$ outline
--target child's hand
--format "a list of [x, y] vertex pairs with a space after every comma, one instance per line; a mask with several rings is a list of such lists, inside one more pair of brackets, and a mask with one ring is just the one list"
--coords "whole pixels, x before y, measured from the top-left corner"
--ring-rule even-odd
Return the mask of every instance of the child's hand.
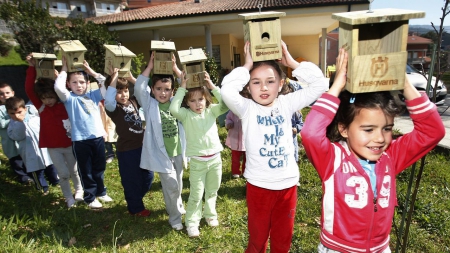
[[181, 73], [182, 73], [180, 69], [178, 68], [175, 55], [173, 53], [172, 56], [172, 60], [173, 68], [172, 68], [177, 77], [179, 78], [181, 77]]
[[54, 73], [55, 79], [58, 77], [59, 73], [56, 69], [54, 69]]
[[205, 76], [204, 80], [206, 81], [206, 85], [208, 89], [212, 90], [216, 87], [213, 83], [211, 79], [209, 74], [205, 71], [204, 72]]
[[291, 55], [288, 50], [286, 45], [284, 41], [281, 41], [282, 53], [281, 64], [292, 69], [296, 69], [299, 65], [299, 64]]
[[187, 84], [187, 80], [185, 71], [182, 71], [180, 78], [181, 78], [181, 82], [180, 87], [187, 89], [186, 88]]
[[331, 95], [338, 97], [340, 93], [344, 88], [346, 83], [347, 78], [346, 73], [347, 75], [348, 52], [343, 48], [342, 48], [340, 49], [339, 50], [339, 54], [336, 61], [336, 72], [334, 81], [331, 87], [328, 92]]
[[297, 133], [297, 130], [294, 126], [292, 129], [293, 136], [294, 135], [298, 134]]
[[250, 47], [250, 43], [248, 40], [245, 44], [244, 49], [245, 60], [245, 64], [242, 66], [244, 67], [250, 71], [253, 66], [253, 60], [251, 54]]
[[67, 72], [68, 68], [67, 63], [67, 61], [64, 55], [62, 58], [62, 65], [61, 72]]
[[154, 52], [151, 52], [150, 58], [148, 63], [146, 67], [142, 73], [141, 74], [142, 76], [149, 77], [152, 70], [154, 66]]
[[91, 68], [90, 67], [87, 61], [85, 60], [84, 59], [83, 64], [84, 66], [87, 74], [94, 77], [97, 77], [98, 74]]
[[420, 92], [410, 83], [408, 77], [406, 73], [405, 76], [405, 88], [404, 86], [403, 94], [406, 100], [412, 100], [421, 96]]
[[226, 129], [232, 129], [234, 127], [234, 123], [232, 122], [230, 122], [225, 125]]
[[26, 61], [27, 61], [29, 66], [35, 67], [35, 60], [32, 55], [31, 52], [30, 54], [26, 56]]
[[128, 73], [128, 77], [125, 77], [125, 78], [129, 83], [134, 84], [135, 84], [136, 80], [136, 79], [129, 70]]
[[147, 66], [147, 69], [148, 67], [151, 71], [154, 67], [154, 52], [152, 52], [150, 58], [149, 62]]

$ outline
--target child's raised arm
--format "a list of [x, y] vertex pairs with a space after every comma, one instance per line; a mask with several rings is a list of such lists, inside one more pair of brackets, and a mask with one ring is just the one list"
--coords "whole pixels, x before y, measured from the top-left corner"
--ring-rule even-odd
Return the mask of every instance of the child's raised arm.
[[286, 45], [284, 41], [281, 41], [282, 53], [282, 57], [280, 60], [281, 64], [294, 70], [295, 69], [300, 65], [291, 55], [288, 50]]
[[67, 100], [70, 95], [70, 92], [66, 89], [67, 77], [67, 62], [65, 57], [62, 57], [62, 66], [61, 71], [58, 75], [55, 81], [54, 89], [58, 96], [61, 101], [64, 102]]
[[100, 75], [100, 74], [96, 72], [91, 68], [86, 60], [84, 60], [83, 63], [84, 66], [87, 74], [97, 79]]
[[206, 85], [208, 89], [213, 90], [215, 87], [216, 89], [216, 87], [212, 81], [208, 72], [204, 71], [205, 76], [204, 80], [206, 81]]
[[32, 55], [33, 54], [29, 54], [26, 58], [26, 62], [27, 61], [29, 66], [26, 72], [25, 87], [25, 91], [28, 97], [33, 104], [34, 105], [39, 109], [42, 105], [42, 101], [37, 97], [35, 92], [34, 91], [35, 82], [36, 78], [35, 60]]
[[346, 83], [346, 78], [348, 58], [348, 54], [346, 50], [344, 48], [340, 48], [336, 63], [336, 72], [334, 81], [331, 87], [328, 91], [328, 94], [338, 97], [340, 93], [344, 88]]
[[174, 73], [175, 73], [178, 78], [181, 78], [182, 71], [178, 68], [176, 61], [176, 58], [174, 54], [172, 56], [172, 63], [173, 68], [172, 68]]
[[253, 60], [251, 55], [250, 42], [248, 41], [245, 42], [244, 48], [245, 62], [243, 66], [244, 67], [249, 71], [252, 69], [253, 65]]
[[[148, 85], [150, 73], [153, 68], [153, 64], [154, 54], [152, 53], [149, 60], [148, 64], [145, 69], [138, 77], [135, 82], [134, 87], [134, 94], [138, 102], [141, 106], [142, 108], [146, 108], [149, 104], [151, 99], [152, 99], [149, 93], [149, 89]], [[147, 114], [146, 117], [148, 117]]]
[[405, 86], [403, 92], [404, 97], [408, 100], [412, 100], [421, 96], [421, 95], [415, 87], [410, 83], [407, 75], [405, 73]]
[[118, 78], [118, 73], [119, 69], [117, 68], [111, 69], [113, 68], [110, 69], [111, 75], [111, 82], [106, 92], [104, 105], [105, 109], [111, 112], [115, 111], [117, 103], [116, 99], [115, 98], [117, 93], [116, 86]]

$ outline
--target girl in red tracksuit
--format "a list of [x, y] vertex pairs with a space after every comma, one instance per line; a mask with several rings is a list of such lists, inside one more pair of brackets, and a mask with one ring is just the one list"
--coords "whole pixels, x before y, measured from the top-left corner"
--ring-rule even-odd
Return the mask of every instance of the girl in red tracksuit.
[[314, 105], [306, 120], [301, 132], [303, 145], [307, 154], [317, 171], [322, 181], [323, 194], [320, 243], [317, 252], [391, 252], [389, 248], [389, 236], [395, 207], [397, 203], [396, 192], [396, 175], [434, 148], [444, 136], [445, 132], [442, 122], [435, 107], [426, 96], [422, 96], [405, 78], [405, 87], [403, 93], [406, 99], [406, 105], [414, 124], [414, 131], [392, 141], [392, 131], [394, 124], [394, 116], [401, 112], [389, 92], [379, 92], [352, 94], [346, 91], [341, 93], [346, 81], [347, 53], [341, 49], [338, 59], [338, 70], [334, 84]]

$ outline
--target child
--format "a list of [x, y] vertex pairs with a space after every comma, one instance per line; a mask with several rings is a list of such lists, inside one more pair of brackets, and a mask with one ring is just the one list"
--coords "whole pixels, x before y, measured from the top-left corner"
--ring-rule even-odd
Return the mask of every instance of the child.
[[392, 140], [392, 131], [394, 124], [394, 116], [399, 115], [400, 109], [389, 92], [379, 92], [352, 94], [347, 91], [341, 92], [346, 82], [347, 53], [341, 48], [338, 58], [336, 77], [330, 90], [315, 103], [305, 122], [304, 128], [301, 132], [303, 144], [307, 155], [316, 169], [322, 181], [323, 196], [322, 201], [321, 236], [318, 252], [391, 252], [389, 248], [389, 238], [396, 201], [396, 175], [405, 169], [436, 146], [446, 133], [435, 105], [430, 102], [426, 95], [422, 96], [409, 82], [406, 77], [403, 93], [406, 99], [406, 105], [414, 124], [413, 132], [404, 135], [396, 140]]
[[[150, 170], [158, 173], [161, 183], [167, 213], [169, 214], [169, 223], [173, 229], [178, 231], [183, 229], [181, 217], [185, 212], [181, 198], [183, 169], [183, 164], [187, 163], [185, 155], [186, 146], [185, 135], [183, 127], [169, 111], [169, 108], [174, 88], [174, 80], [172, 75], [152, 75], [152, 84], [151, 91], [148, 86], [150, 72], [152, 72], [154, 55], [152, 54], [149, 62], [146, 68], [136, 80], [134, 88], [135, 95], [144, 112], [146, 123], [140, 168]], [[173, 69], [176, 73], [180, 72], [177, 67], [173, 57]]]
[[[231, 166], [232, 178], [238, 178], [244, 173], [245, 169], [245, 149], [244, 140], [242, 134], [242, 128], [241, 121], [231, 110], [226, 114], [225, 126], [228, 131], [227, 138], [225, 143], [231, 150], [232, 161]], [[240, 170], [241, 164], [241, 156], [242, 158], [242, 171]]]
[[[65, 58], [63, 58], [63, 66], [55, 82], [55, 90], [59, 98], [65, 105], [71, 124], [72, 149], [77, 161], [78, 171], [82, 181], [84, 190], [84, 200], [91, 209], [101, 208], [102, 204], [97, 199], [107, 203], [113, 201], [107, 194], [103, 179], [106, 166], [104, 141], [103, 137], [105, 134], [101, 120], [99, 111], [98, 104], [103, 98], [106, 91], [103, 85], [105, 78], [91, 69], [86, 61], [83, 63], [87, 73], [97, 79], [100, 88], [86, 93], [89, 82], [87, 75], [83, 72], [75, 72], [67, 73], [67, 63]], [[66, 82], [71, 91], [70, 93], [66, 88]]]
[[118, 136], [117, 145], [117, 155], [120, 175], [129, 214], [146, 217], [150, 215], [150, 211], [146, 209], [143, 202], [143, 198], [150, 189], [153, 179], [153, 171], [140, 168], [141, 155], [142, 151], [142, 144], [144, 136], [144, 130], [141, 119], [139, 116], [139, 105], [134, 96], [129, 97], [128, 87], [129, 83], [126, 79], [118, 77], [118, 69], [114, 69], [111, 76], [106, 81], [107, 92], [105, 99], [105, 105], [106, 113], [115, 124]]
[[[296, 208], [297, 194], [297, 185], [299, 178], [299, 170], [293, 154], [293, 144], [292, 129], [290, 120], [294, 112], [315, 101], [328, 87], [327, 81], [318, 67], [311, 62], [296, 62], [289, 53], [284, 42], [282, 42], [282, 49], [283, 57], [280, 61], [283, 65], [294, 69], [293, 73], [300, 82], [308, 84], [306, 88], [284, 95], [278, 95], [282, 90], [284, 82], [284, 75], [277, 61], [265, 61], [253, 63], [250, 51], [250, 43], [246, 42], [244, 47], [245, 57], [245, 63], [243, 67], [236, 68], [223, 79], [222, 86], [222, 98], [228, 106], [242, 121], [242, 129], [245, 137], [246, 155], [246, 168], [244, 176], [247, 180], [247, 191], [246, 195], [248, 212], [248, 220], [249, 240], [246, 252], [265, 252], [269, 236], [271, 241], [271, 252], [288, 252], [290, 248]], [[248, 99], [238, 95], [242, 89], [246, 89], [250, 94], [252, 99]]]
[[104, 128], [106, 133], [105, 138], [106, 163], [111, 163], [115, 157], [115, 153], [113, 149], [113, 145], [117, 147], [117, 138], [116, 127], [114, 123], [108, 115], [107, 116], [106, 110], [104, 105], [104, 101], [103, 101], [99, 103], [100, 112], [103, 125]]
[[11, 119], [7, 131], [9, 138], [18, 142], [20, 155], [25, 163], [27, 173], [31, 173], [35, 182], [36, 188], [43, 191], [44, 195], [48, 194], [49, 186], [44, 176], [44, 173], [48, 176], [52, 184], [57, 184], [58, 178], [56, 172], [46, 148], [39, 148], [40, 119], [36, 116], [28, 113], [24, 100], [18, 97], [11, 97], [6, 100], [5, 105], [7, 112]]
[[22, 159], [19, 154], [17, 142], [8, 137], [7, 130], [10, 120], [10, 118], [7, 112], [5, 107], [5, 103], [7, 99], [14, 96], [14, 92], [10, 85], [6, 83], [0, 83], [0, 134], [3, 152], [9, 160], [10, 166], [13, 171], [17, 177], [17, 179], [20, 183], [24, 184], [33, 182], [31, 175], [26, 172], [26, 169]]
[[[29, 65], [26, 75], [25, 86], [25, 90], [30, 101], [38, 108], [40, 117], [39, 148], [47, 148], [48, 152], [60, 178], [60, 186], [68, 208], [74, 206], [75, 202], [83, 200], [83, 190], [76, 166], [76, 161], [72, 151], [70, 135], [70, 124], [64, 104], [60, 102], [54, 88], [54, 80], [47, 78], [40, 78], [35, 82], [36, 76], [35, 61], [30, 53], [26, 58]], [[71, 179], [75, 192], [75, 196], [73, 196], [70, 183]]]
[[[186, 84], [185, 73], [181, 73], [181, 86], [179, 87], [170, 107], [170, 111], [177, 119], [181, 121], [186, 130], [186, 141], [187, 143], [186, 154], [190, 158], [190, 193], [186, 212], [185, 223], [189, 237], [198, 237], [200, 233], [198, 228], [201, 218], [204, 217], [208, 225], [214, 227], [219, 225], [216, 207], [217, 192], [220, 186], [222, 173], [222, 163], [220, 153], [223, 149], [222, 145], [219, 138], [216, 122], [216, 118], [229, 110], [222, 100], [220, 94], [220, 89], [213, 84], [208, 73], [204, 71], [206, 86], [186, 90]], [[208, 89], [212, 91], [219, 103], [217, 104], [212, 104], [212, 99]], [[205, 204], [203, 214], [202, 213], [202, 203], [203, 193], [205, 193]], [[181, 107], [183, 101], [188, 108]]]

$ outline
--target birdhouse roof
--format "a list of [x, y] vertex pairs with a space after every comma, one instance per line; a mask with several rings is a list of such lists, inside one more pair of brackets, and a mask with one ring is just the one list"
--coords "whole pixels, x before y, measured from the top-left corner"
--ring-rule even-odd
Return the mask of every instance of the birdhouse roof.
[[366, 10], [362, 11], [358, 11], [338, 13], [333, 13], [332, 18], [344, 23], [352, 25], [368, 24], [375, 23], [382, 23], [398, 21], [402, 21], [412, 19], [425, 17], [425, 12], [421, 11], [408, 10], [398, 9], [374, 9], [373, 12], [369, 12]]
[[152, 40], [151, 43], [151, 50], [171, 51], [175, 51], [176, 50], [175, 45], [175, 43], [170, 41], [166, 41]]
[[57, 66], [62, 66], [62, 60], [54, 60], [54, 65]]
[[136, 55], [131, 51], [125, 47], [120, 45], [104, 45], [105, 49], [111, 52], [116, 56], [121, 57], [121, 56], [130, 57], [136, 57]]
[[208, 59], [207, 58], [204, 52], [201, 48], [196, 48], [198, 49], [194, 49], [184, 50], [178, 51], [178, 55], [180, 59], [180, 63], [185, 64], [198, 61], [205, 61]]
[[261, 19], [268, 18], [278, 18], [283, 16], [287, 16], [285, 12], [279, 12], [269, 11], [267, 12], [257, 12], [251, 13], [239, 14], [239, 16], [243, 18], [245, 20]]
[[32, 53], [33, 58], [38, 59], [42, 59], [55, 60], [57, 59], [56, 55], [52, 54], [42, 53]]
[[87, 51], [86, 47], [78, 40], [69, 40], [65, 41], [56, 41], [64, 52], [72, 52]]

